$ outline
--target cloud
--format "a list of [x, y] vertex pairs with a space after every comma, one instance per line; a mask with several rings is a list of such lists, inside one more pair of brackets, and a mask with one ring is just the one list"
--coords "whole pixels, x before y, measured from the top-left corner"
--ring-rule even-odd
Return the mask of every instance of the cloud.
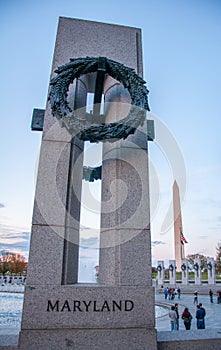
[[80, 260], [82, 261], [84, 260], [86, 262], [90, 262], [90, 261], [94, 262], [94, 263], [98, 261], [98, 259], [96, 255], [92, 256], [94, 255], [85, 255], [81, 254], [80, 256]]
[[199, 236], [200, 239], [208, 239], [209, 236], [207, 235], [203, 235], [205, 236]]
[[207, 204], [208, 202], [208, 205], [213, 207], [216, 208], [221, 208], [221, 200], [208, 199]]
[[82, 226], [81, 224], [80, 229], [84, 231], [92, 229], [89, 227], [87, 227], [83, 225]]
[[152, 247], [159, 245], [162, 245], [167, 244], [165, 242], [161, 241], [152, 241], [151, 244]]
[[30, 237], [30, 232], [13, 232], [8, 231], [10, 232], [4, 232], [0, 234], [0, 242], [10, 240], [11, 242], [16, 241], [29, 241]]
[[98, 237], [90, 237], [88, 238], [81, 238], [80, 243], [81, 248], [86, 249], [92, 248], [94, 249], [98, 249], [98, 246], [99, 242]]
[[0, 203], [0, 208], [4, 208], [6, 206], [2, 203]]
[[22, 232], [25, 232], [29, 230], [29, 227], [20, 226], [14, 225], [11, 224], [11, 218], [6, 216], [1, 216], [0, 227], [0, 236], [2, 236], [2, 234], [10, 234], [15, 233], [13, 234], [18, 234]]
[[201, 250], [196, 253], [196, 254], [203, 255], [207, 255], [207, 249], [201, 249]]
[[0, 235], [0, 251], [10, 251], [14, 253], [19, 253], [26, 256], [27, 257], [29, 249], [30, 237], [30, 232], [21, 232], [17, 233], [11, 232], [6, 233], [6, 232]]
[[[200, 195], [194, 196], [194, 195], [195, 194], [191, 193], [188, 199], [187, 201], [189, 205], [196, 206], [198, 207], [200, 203], [201, 207], [206, 207], [220, 209], [221, 207], [221, 200], [214, 199], [202, 197]], [[191, 196], [192, 194], [192, 197], [190, 197]]]
[[9, 254], [9, 255], [13, 254], [13, 251], [5, 250], [1, 250], [0, 253], [1, 255], [5, 255]]
[[214, 226], [212, 226], [208, 227], [208, 230], [219, 230], [220, 232], [220, 228], [221, 224], [219, 223], [218, 223]]

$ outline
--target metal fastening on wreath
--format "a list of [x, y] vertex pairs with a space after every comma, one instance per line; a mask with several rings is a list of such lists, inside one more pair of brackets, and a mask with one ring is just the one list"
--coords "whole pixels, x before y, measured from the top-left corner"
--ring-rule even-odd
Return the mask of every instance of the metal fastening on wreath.
[[181, 270], [183, 271], [187, 271], [185, 270], [187, 269], [185, 264], [183, 263], [181, 266]]
[[[126, 139], [129, 135], [134, 133], [138, 126], [142, 125], [146, 117], [146, 110], [150, 111], [147, 98], [148, 91], [145, 85], [145, 81], [135, 73], [134, 69], [127, 67], [120, 63], [104, 57], [87, 57], [83, 58], [70, 59], [70, 62], [59, 67], [54, 71], [58, 74], [51, 80], [50, 85], [49, 98], [53, 116], [62, 121], [62, 125], [66, 127], [71, 134], [76, 133], [81, 140], [93, 142], [106, 141], [113, 142], [122, 139]], [[96, 84], [96, 89], [100, 91], [95, 91], [95, 96], [100, 97], [103, 86], [104, 78], [105, 74], [107, 74], [121, 83], [129, 92], [131, 99], [131, 107], [128, 115], [124, 118], [117, 122], [109, 123], [94, 123], [91, 114], [85, 112], [85, 118], [80, 117], [77, 110], [72, 110], [69, 105], [67, 99], [69, 86], [73, 83], [74, 79], [78, 78], [82, 75], [98, 71], [97, 79], [99, 84]], [[94, 115], [95, 121], [98, 115]], [[98, 102], [94, 99], [94, 104]]]
[[194, 270], [197, 271], [199, 270], [199, 265], [200, 264], [196, 263], [193, 265]]
[[174, 270], [174, 267], [171, 263], [169, 266], [169, 270], [172, 271]]
[[207, 269], [210, 270], [212, 270], [212, 265], [210, 261], [207, 265]]

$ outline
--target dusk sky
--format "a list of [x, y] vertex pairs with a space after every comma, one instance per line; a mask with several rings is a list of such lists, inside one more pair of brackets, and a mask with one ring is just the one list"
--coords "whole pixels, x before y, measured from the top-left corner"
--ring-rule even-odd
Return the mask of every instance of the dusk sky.
[[[221, 161], [221, 136], [221, 3], [217, 0], [196, 0], [178, 1], [172, 0], [102, 1], [38, 0], [0, 0], [0, 33], [1, 63], [0, 67], [1, 85], [1, 112], [0, 146], [1, 150], [0, 197], [0, 250], [6, 249], [27, 254], [32, 215], [37, 165], [42, 133], [30, 131], [31, 116], [33, 108], [45, 108], [57, 27], [59, 16], [69, 17], [136, 27], [142, 29], [144, 75], [149, 91], [149, 101], [151, 112], [155, 117], [156, 141], [149, 144], [149, 155], [151, 164], [157, 175], [160, 188], [156, 188], [152, 180], [153, 170], [150, 171], [151, 185], [151, 198], [157, 198], [157, 206], [152, 212], [152, 223], [153, 261], [174, 258], [173, 241], [173, 229], [170, 216], [166, 216], [172, 199], [172, 188], [175, 174], [181, 190], [182, 204], [183, 232], [188, 242], [185, 246], [186, 254], [199, 253], [215, 257], [216, 246], [221, 239], [221, 188], [220, 183]], [[83, 250], [84, 259], [91, 259], [91, 264], [96, 263], [96, 259], [90, 257], [91, 248]], [[91, 234], [86, 239], [94, 244], [96, 238]]]

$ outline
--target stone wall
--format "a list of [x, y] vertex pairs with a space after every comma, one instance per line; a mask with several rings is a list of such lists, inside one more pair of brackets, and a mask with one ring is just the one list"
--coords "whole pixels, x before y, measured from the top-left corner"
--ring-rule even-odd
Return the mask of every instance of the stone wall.
[[189, 349], [194, 350], [202, 350], [200, 349], [207, 350], [221, 350], [221, 333], [218, 328], [215, 330], [195, 330], [185, 331], [173, 332], [169, 331], [165, 332], [157, 332], [157, 350], [185, 350]]
[[[157, 332], [157, 350], [189, 350], [187, 349], [196, 350], [212, 350], [210, 349], [217, 350], [221, 350], [221, 333], [218, 328], [215, 330], [196, 330], [173, 332], [169, 331], [163, 332]], [[1, 338], [0, 350], [14, 350], [18, 349], [16, 345], [14, 345], [17, 341], [17, 336], [13, 336], [13, 339], [7, 339], [12, 336], [5, 337], [5, 342]], [[68, 346], [69, 349], [74, 349], [74, 346]], [[12, 345], [6, 346], [7, 342]]]

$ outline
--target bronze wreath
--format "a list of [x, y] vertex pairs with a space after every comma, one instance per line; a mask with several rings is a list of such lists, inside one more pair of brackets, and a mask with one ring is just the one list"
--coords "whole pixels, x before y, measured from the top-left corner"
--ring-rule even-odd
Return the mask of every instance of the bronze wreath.
[[174, 267], [171, 263], [169, 266], [169, 270], [172, 271], [174, 270]]
[[186, 265], [184, 264], [181, 265], [181, 270], [184, 271], [186, 271]]
[[157, 271], [161, 272], [162, 270], [162, 269], [161, 265], [158, 265], [157, 267]]
[[86, 118], [83, 119], [77, 116], [76, 111], [72, 111], [67, 101], [68, 89], [70, 84], [73, 83], [74, 79], [79, 78], [81, 75], [97, 71], [99, 61], [99, 57], [86, 57], [84, 58], [70, 59], [70, 62], [58, 67], [55, 71], [58, 75], [52, 79], [50, 85], [49, 98], [53, 116], [54, 116], [62, 120], [70, 133], [77, 133], [81, 140], [93, 142], [106, 141], [113, 142], [121, 138], [125, 139], [128, 135], [133, 134], [138, 126], [143, 124], [146, 114], [146, 110], [150, 111], [148, 104], [147, 96], [148, 91], [145, 85], [145, 81], [135, 73], [134, 69], [127, 67], [122, 64], [107, 58], [103, 58], [106, 60], [106, 73], [123, 84], [124, 87], [127, 88], [131, 97], [131, 108], [128, 115], [120, 121], [107, 124], [92, 124], [85, 114]]
[[199, 266], [198, 263], [195, 263], [193, 266], [194, 270], [197, 271], [199, 270]]
[[207, 265], [207, 269], [210, 270], [212, 270], [212, 265], [210, 261]]

